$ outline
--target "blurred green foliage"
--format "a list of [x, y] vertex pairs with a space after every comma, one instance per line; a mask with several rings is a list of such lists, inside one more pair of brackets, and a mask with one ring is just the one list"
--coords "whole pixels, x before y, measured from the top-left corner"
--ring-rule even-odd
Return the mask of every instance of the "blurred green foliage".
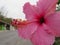
[[60, 11], [60, 4], [58, 7], [58, 11]]
[[0, 20], [3, 20], [4, 16], [3, 17], [1, 10], [0, 12]]
[[13, 18], [8, 18], [4, 16], [3, 15], [2, 11], [0, 11], [0, 20], [7, 23], [11, 23], [12, 19]]
[[12, 20], [12, 18], [3, 18], [3, 21], [10, 24]]
[[58, 0], [58, 4], [60, 4], [60, 0]]
[[53, 45], [60, 45], [60, 37], [56, 37], [55, 42]]

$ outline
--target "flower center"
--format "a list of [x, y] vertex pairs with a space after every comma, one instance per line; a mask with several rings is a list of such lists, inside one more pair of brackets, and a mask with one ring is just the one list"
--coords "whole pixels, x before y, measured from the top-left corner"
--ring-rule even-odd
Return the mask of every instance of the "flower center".
[[44, 17], [41, 17], [39, 21], [40, 21], [40, 24], [44, 23], [45, 21]]

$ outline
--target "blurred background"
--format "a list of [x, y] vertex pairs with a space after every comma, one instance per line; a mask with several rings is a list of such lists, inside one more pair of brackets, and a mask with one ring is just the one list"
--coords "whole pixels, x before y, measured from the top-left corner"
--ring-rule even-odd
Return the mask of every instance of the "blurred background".
[[25, 20], [25, 14], [23, 12], [23, 5], [27, 2], [31, 2], [33, 4], [37, 3], [36, 2], [36, 0], [35, 1], [31, 0], [0, 0], [0, 45], [32, 45], [30, 41], [28, 40], [23, 39], [20, 37], [18, 37], [17, 29], [12, 25], [12, 23], [13, 21], [15, 25], [17, 21]]
[[[35, 2], [39, 0], [0, 0], [0, 45], [32, 45], [30, 41], [28, 40], [23, 39], [20, 37], [18, 37], [17, 30], [12, 24], [11, 26], [12, 22], [13, 21], [17, 22], [18, 21], [25, 20], [25, 14], [23, 12], [23, 5], [27, 2], [31, 2], [31, 4], [35, 4], [37, 3]], [[56, 43], [55, 41], [54, 45], [60, 45], [60, 37], [56, 37]], [[56, 10], [59, 11], [60, 9], [60, 0], [59, 1], [56, 5]]]

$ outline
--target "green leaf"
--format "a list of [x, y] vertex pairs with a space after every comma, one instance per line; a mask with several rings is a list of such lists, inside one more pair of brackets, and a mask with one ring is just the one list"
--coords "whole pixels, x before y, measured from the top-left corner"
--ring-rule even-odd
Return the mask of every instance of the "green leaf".
[[55, 42], [53, 45], [60, 45], [60, 37], [56, 37]]

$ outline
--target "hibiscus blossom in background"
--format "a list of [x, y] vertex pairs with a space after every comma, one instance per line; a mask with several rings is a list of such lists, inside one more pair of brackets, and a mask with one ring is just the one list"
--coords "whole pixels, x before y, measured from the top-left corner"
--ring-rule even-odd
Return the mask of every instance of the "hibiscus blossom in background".
[[58, 1], [59, 0], [39, 0], [37, 3], [37, 5], [31, 5], [29, 2], [25, 4], [23, 8], [23, 12], [25, 13], [27, 21], [23, 21], [18, 24], [20, 25], [17, 25], [17, 27], [19, 35], [20, 36], [26, 39], [30, 39], [33, 44], [34, 45], [53, 45], [54, 41], [55, 41], [55, 37], [60, 37], [60, 11], [57, 11], [56, 13], [56, 5]]

